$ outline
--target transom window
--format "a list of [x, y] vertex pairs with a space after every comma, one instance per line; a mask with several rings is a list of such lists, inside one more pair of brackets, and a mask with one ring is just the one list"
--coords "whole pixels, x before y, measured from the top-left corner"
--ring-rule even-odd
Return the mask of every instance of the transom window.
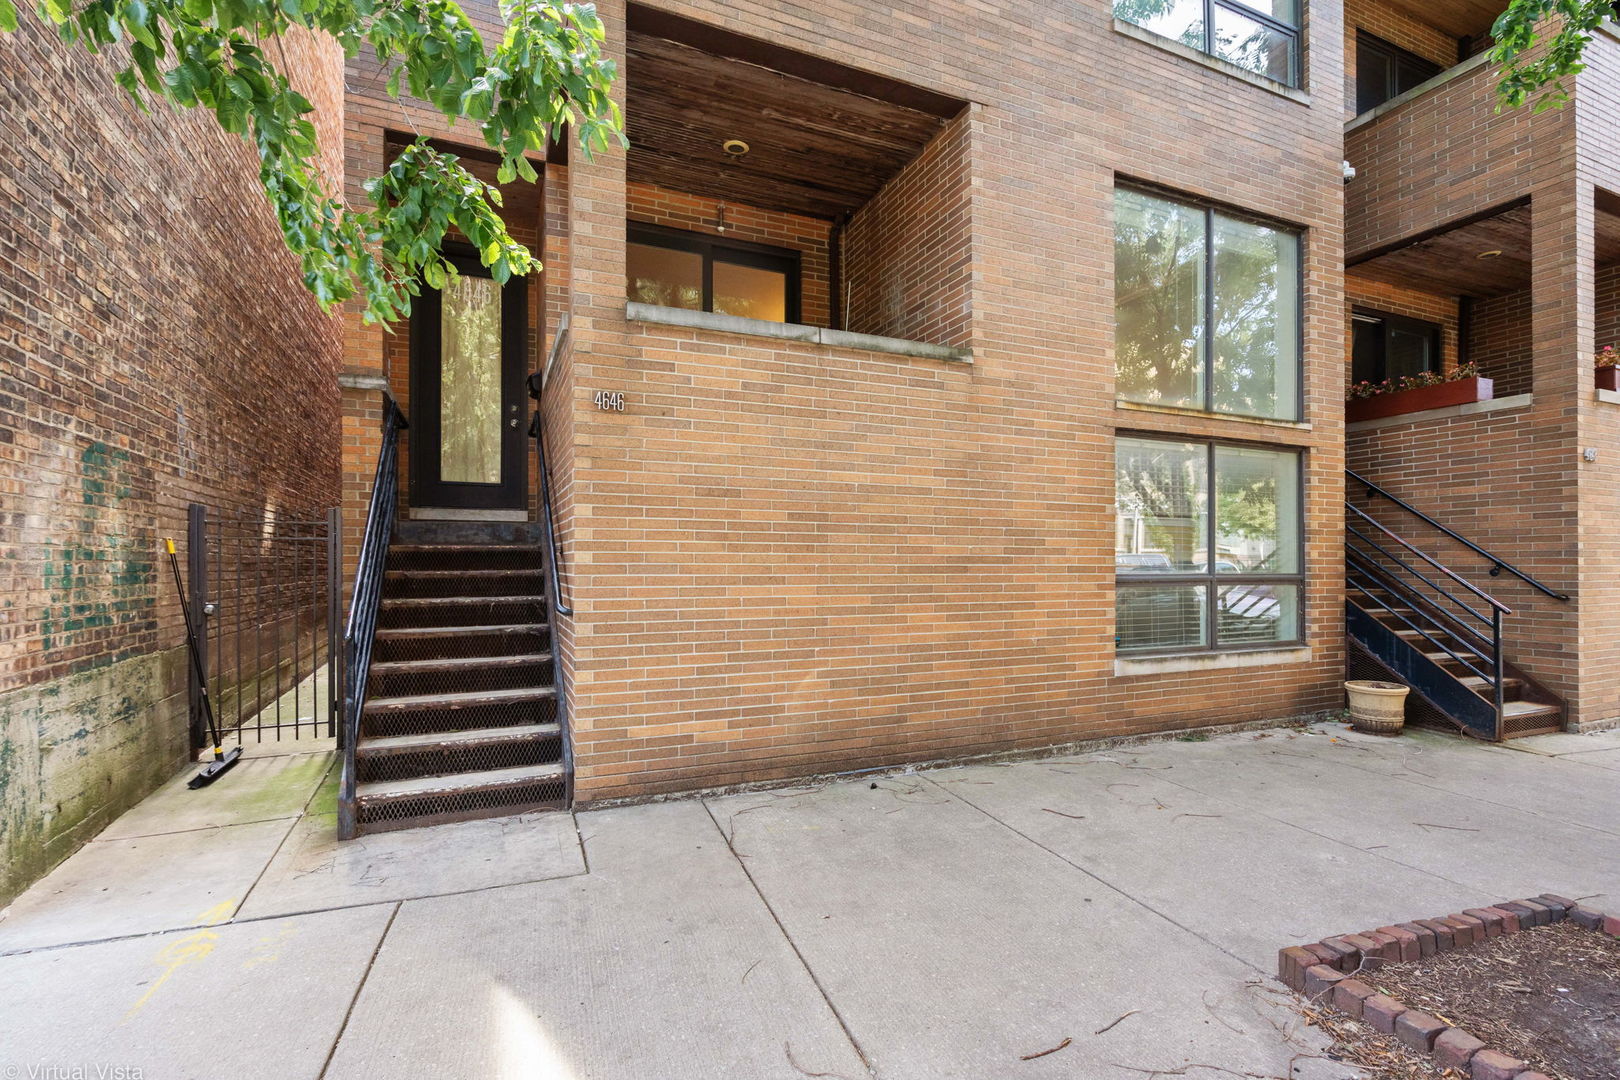
[[632, 223], [627, 228], [627, 294], [630, 301], [778, 322], [799, 322], [800, 259], [796, 251], [713, 237], [705, 234]]
[[1114, 10], [1116, 17], [1285, 85], [1297, 86], [1299, 81], [1300, 23], [1300, 0], [1255, 0], [1245, 3], [1234, 0], [1115, 0]]
[[1121, 436], [1116, 445], [1116, 650], [1121, 654], [1239, 650], [1297, 644], [1302, 640], [1301, 602], [1303, 583], [1300, 456], [1297, 452], [1209, 442]]
[[1301, 244], [1296, 232], [1137, 189], [1118, 188], [1115, 207], [1117, 395], [1126, 401], [1290, 421], [1300, 417], [1301, 333]]

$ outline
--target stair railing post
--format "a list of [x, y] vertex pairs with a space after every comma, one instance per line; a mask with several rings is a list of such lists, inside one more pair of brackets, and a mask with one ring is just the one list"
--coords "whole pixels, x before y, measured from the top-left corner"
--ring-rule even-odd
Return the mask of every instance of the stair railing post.
[[327, 659], [327, 683], [326, 706], [329, 735], [335, 731], [338, 749], [344, 749], [348, 733], [339, 721], [342, 692], [340, 632], [343, 614], [342, 601], [343, 572], [342, 565], [341, 513], [339, 507], [331, 507], [327, 515], [327, 618], [326, 637]]
[[1502, 612], [1493, 608], [1492, 633], [1492, 655], [1494, 690], [1494, 701], [1497, 720], [1496, 740], [1500, 741], [1504, 734], [1504, 713], [1505, 703], [1504, 680], [1504, 665], [1502, 639]]
[[197, 663], [188, 670], [188, 695], [191, 747], [194, 752], [207, 746], [207, 734], [202, 702], [202, 685], [197, 671], [208, 672], [207, 646], [209, 639], [207, 616], [211, 606], [207, 598], [208, 565], [206, 545], [206, 509], [202, 504], [193, 503], [188, 506], [187, 537], [187, 557], [192, 625], [197, 627]]

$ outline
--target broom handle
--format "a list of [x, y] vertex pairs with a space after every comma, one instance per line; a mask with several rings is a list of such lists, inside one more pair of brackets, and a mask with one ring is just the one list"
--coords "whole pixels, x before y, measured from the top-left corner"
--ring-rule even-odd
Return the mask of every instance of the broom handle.
[[203, 708], [216, 760], [223, 757], [217, 725], [208, 694], [207, 678], [200, 659], [196, 636], [189, 607], [189, 602], [180, 574], [174, 541], [170, 539], [165, 539], [166, 550], [179, 597], [186, 631], [188, 653], [199, 684]]

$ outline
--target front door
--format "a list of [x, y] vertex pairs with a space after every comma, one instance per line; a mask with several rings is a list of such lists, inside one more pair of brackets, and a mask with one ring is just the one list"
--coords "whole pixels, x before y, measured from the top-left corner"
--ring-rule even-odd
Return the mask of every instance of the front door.
[[505, 286], [497, 285], [475, 257], [451, 255], [460, 275], [442, 291], [425, 287], [412, 308], [411, 337], [410, 503], [413, 508], [435, 508], [509, 510], [526, 508], [525, 435], [522, 424], [527, 326], [526, 278], [514, 277]]

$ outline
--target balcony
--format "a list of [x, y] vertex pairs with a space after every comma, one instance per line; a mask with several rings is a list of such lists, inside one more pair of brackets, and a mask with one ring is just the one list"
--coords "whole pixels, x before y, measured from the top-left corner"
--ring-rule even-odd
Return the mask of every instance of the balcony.
[[651, 8], [630, 5], [627, 59], [627, 315], [632, 322], [949, 361], [968, 359], [971, 283], [969, 158], [972, 124], [967, 102]]

